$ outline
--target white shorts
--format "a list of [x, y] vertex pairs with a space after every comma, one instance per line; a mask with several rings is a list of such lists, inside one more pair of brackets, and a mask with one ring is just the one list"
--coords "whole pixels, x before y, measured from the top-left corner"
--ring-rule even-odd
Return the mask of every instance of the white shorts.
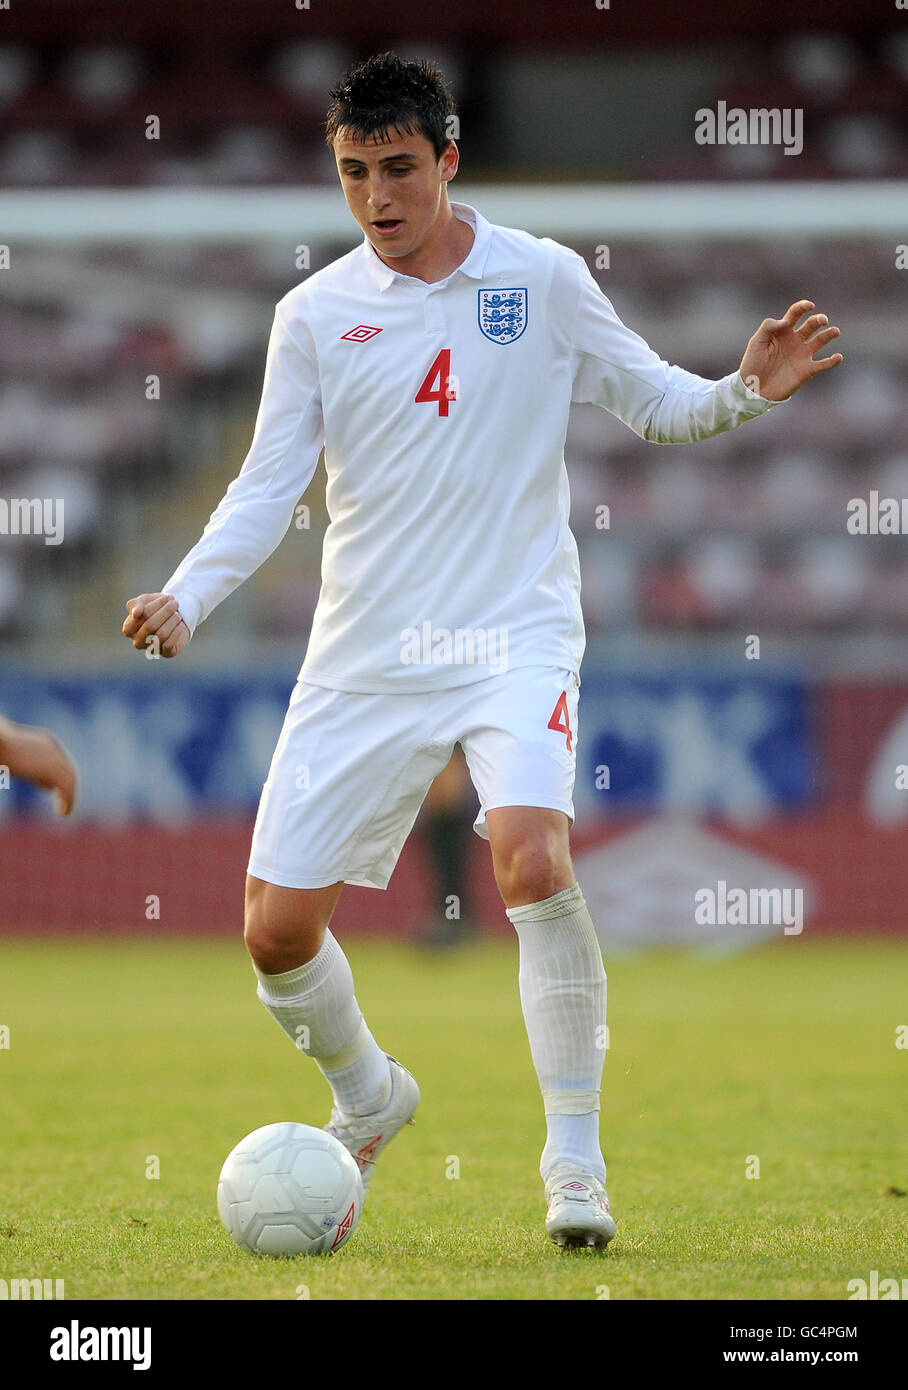
[[271, 883], [292, 888], [318, 888], [341, 882], [385, 889], [431, 783], [448, 762], [455, 744], [460, 742], [481, 805], [473, 829], [487, 840], [486, 811], [511, 804], [558, 809], [572, 820], [580, 680], [576, 673], [551, 667], [521, 667], [465, 686], [437, 691], [403, 694], [350, 693], [297, 682], [264, 786], [253, 835], [248, 873]]

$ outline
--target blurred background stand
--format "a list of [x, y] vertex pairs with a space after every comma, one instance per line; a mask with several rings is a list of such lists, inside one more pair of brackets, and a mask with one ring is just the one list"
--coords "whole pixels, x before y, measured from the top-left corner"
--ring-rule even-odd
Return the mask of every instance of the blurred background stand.
[[[768, 0], [754, 12], [662, 11], [465, 0], [439, 20], [405, 0], [389, 16], [370, 7], [134, 3], [33, 1], [4, 13], [0, 72], [0, 340], [0, 497], [64, 500], [65, 539], [0, 535], [0, 709], [57, 731], [84, 771], [80, 812], [64, 825], [26, 785], [0, 790], [0, 926], [6, 932], [240, 933], [244, 868], [256, 804], [317, 601], [326, 514], [321, 466], [279, 551], [207, 621], [179, 662], [146, 661], [119, 636], [127, 596], [158, 588], [196, 538], [243, 460], [253, 431], [273, 306], [294, 284], [358, 243], [321, 130], [328, 90], [351, 60], [383, 47], [440, 60], [459, 98], [462, 170], [451, 192], [495, 221], [556, 238], [580, 251], [621, 317], [667, 359], [714, 378], [733, 370], [758, 322], [807, 295], [842, 328], [846, 364], [764, 419], [696, 446], [649, 446], [595, 406], [574, 408], [566, 448], [589, 646], [583, 666], [574, 841], [579, 873], [606, 943], [627, 947], [692, 939], [691, 890], [724, 872], [809, 886], [807, 931], [904, 934], [908, 805], [908, 556], [903, 535], [850, 535], [845, 524], [851, 499], [908, 496], [905, 278], [908, 273], [908, 37], [896, 11], [865, 14], [838, 2], [808, 11]], [[508, 933], [486, 846], [468, 830], [475, 808], [461, 777], [451, 796], [438, 784], [385, 894], [350, 888], [337, 911], [338, 929], [418, 937], [469, 883], [468, 926]], [[719, 104], [802, 111], [804, 148], [697, 144], [696, 111]], [[138, 886], [118, 869], [141, 838], [156, 882]], [[173, 886], [151, 919], [146, 899], [164, 882]]]

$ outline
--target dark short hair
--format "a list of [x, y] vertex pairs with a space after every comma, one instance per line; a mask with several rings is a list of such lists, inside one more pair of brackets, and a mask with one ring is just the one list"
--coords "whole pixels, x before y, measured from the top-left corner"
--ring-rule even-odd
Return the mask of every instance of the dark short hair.
[[350, 130], [357, 139], [385, 139], [390, 131], [424, 135], [432, 144], [438, 160], [451, 141], [449, 118], [456, 115], [456, 105], [439, 67], [427, 61], [402, 59], [392, 52], [383, 52], [352, 66], [332, 93], [326, 123], [326, 140], [331, 147], [340, 129]]

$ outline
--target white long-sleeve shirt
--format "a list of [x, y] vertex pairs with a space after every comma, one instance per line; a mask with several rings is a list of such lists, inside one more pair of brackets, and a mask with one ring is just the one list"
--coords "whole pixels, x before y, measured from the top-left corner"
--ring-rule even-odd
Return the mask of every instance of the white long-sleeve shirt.
[[621, 321], [577, 254], [551, 240], [492, 225], [472, 208], [455, 202], [453, 212], [474, 227], [474, 243], [464, 262], [444, 280], [430, 284], [391, 270], [367, 241], [291, 290], [277, 305], [268, 351], [262, 397], [250, 451], [199, 540], [162, 589], [176, 596], [190, 631], [272, 554], [288, 528], [325, 447], [329, 525], [324, 538], [321, 588], [300, 679], [329, 688], [366, 693], [423, 691], [463, 685], [514, 667], [543, 664], [579, 670], [585, 643], [577, 546], [569, 527], [569, 489], [563, 452], [571, 401], [593, 402], [615, 414], [644, 439], [659, 443], [694, 441], [735, 427], [777, 404], [748, 391], [737, 371], [715, 383], [666, 363]]

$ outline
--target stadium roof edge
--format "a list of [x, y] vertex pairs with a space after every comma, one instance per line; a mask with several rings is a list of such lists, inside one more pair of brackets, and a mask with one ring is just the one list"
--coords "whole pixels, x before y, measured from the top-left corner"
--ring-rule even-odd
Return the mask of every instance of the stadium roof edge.
[[[904, 239], [908, 228], [908, 180], [827, 182], [494, 184], [459, 184], [452, 190], [455, 200], [475, 205], [494, 223], [521, 227], [535, 234], [600, 242], [619, 236], [662, 241], [669, 237], [762, 239], [783, 233], [830, 239], [877, 234]], [[336, 187], [287, 188], [6, 189], [0, 199], [0, 242], [110, 244], [168, 242], [196, 243], [357, 241], [345, 199]]]

